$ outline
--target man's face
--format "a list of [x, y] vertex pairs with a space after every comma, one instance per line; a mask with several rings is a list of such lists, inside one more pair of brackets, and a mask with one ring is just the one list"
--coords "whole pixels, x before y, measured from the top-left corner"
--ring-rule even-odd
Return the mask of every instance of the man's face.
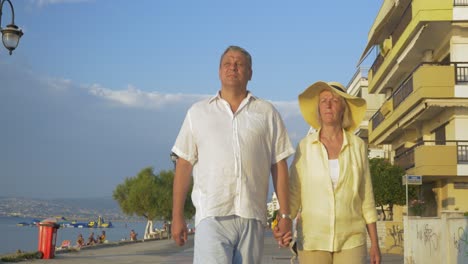
[[252, 78], [252, 73], [251, 66], [243, 53], [239, 51], [234, 51], [230, 50], [222, 58], [219, 70], [219, 77], [223, 86], [246, 86], [248, 81]]

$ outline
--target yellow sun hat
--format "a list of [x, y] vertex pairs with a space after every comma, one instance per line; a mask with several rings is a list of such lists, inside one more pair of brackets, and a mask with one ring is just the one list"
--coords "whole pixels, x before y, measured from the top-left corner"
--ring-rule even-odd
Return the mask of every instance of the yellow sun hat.
[[327, 82], [319, 81], [306, 88], [298, 97], [299, 105], [302, 116], [307, 123], [315, 129], [319, 129], [321, 126], [318, 113], [319, 94], [326, 89], [339, 95], [345, 99], [350, 112], [350, 124], [346, 127], [342, 127], [348, 131], [354, 131], [365, 117], [367, 106], [366, 101], [362, 98], [349, 95], [343, 85], [337, 82]]

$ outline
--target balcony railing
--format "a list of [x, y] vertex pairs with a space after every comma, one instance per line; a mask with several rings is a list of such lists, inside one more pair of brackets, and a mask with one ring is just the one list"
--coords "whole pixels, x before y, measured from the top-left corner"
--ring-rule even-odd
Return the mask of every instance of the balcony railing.
[[458, 163], [468, 163], [468, 144], [465, 144], [461, 145], [457, 145], [457, 151]]
[[455, 76], [457, 85], [458, 84], [468, 84], [468, 64], [466, 63], [453, 63], [456, 69]]
[[452, 5], [457, 6], [468, 6], [468, 0], [454, 0], [454, 4]]
[[406, 170], [410, 169], [410, 168], [414, 167], [415, 163], [414, 158], [414, 147], [408, 149], [402, 153], [394, 157], [394, 164], [399, 166]]
[[372, 123], [372, 128], [373, 130], [379, 126], [380, 124], [385, 118], [382, 113], [381, 113], [379, 109], [371, 118], [370, 120]]
[[393, 93], [392, 97], [393, 99], [393, 108], [396, 109], [413, 91], [413, 80], [412, 75]]
[[379, 54], [373, 63], [371, 67], [371, 69], [374, 76], [382, 64], [384, 60], [384, 57], [380, 54]]
[[403, 151], [399, 151], [399, 153], [395, 155], [394, 160], [394, 164], [399, 166], [406, 170], [415, 167], [415, 149], [420, 146], [428, 146], [453, 145], [457, 145], [457, 164], [468, 164], [468, 141], [446, 141], [420, 141], [415, 145]]

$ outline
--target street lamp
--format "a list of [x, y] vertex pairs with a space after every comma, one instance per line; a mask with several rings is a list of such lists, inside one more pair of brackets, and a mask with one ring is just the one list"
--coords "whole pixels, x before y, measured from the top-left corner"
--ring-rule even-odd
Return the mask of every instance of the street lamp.
[[170, 156], [172, 163], [173, 161], [174, 167], [174, 171], [176, 167], [177, 158], [178, 160], [178, 155], [173, 152], [171, 152]]
[[[0, 30], [2, 34], [2, 41], [4, 46], [9, 50], [9, 54], [11, 55], [13, 50], [17, 47], [20, 39], [23, 34], [22, 30], [18, 28], [19, 27], [14, 24], [14, 9], [12, 4], [10, 0], [1, 0], [0, 7]], [[3, 5], [6, 2], [8, 2], [10, 6], [12, 14], [12, 19], [11, 24], [8, 25], [4, 28], [1, 27], [1, 21]]]

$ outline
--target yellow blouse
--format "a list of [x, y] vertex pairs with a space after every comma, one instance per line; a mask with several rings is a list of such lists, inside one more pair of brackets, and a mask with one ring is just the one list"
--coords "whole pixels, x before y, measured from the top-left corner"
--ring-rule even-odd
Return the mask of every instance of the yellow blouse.
[[340, 174], [336, 189], [334, 189], [330, 177], [328, 157], [325, 146], [319, 140], [319, 131], [302, 139], [297, 148], [294, 160], [290, 169], [290, 204], [292, 216], [296, 216], [299, 209], [301, 210], [301, 220], [297, 230], [297, 240], [299, 249], [308, 250], [321, 250], [333, 252], [356, 247], [366, 243], [366, 225], [377, 221], [377, 216], [367, 154], [368, 152], [366, 144], [359, 138], [353, 134], [343, 130], [343, 144], [338, 158]]

